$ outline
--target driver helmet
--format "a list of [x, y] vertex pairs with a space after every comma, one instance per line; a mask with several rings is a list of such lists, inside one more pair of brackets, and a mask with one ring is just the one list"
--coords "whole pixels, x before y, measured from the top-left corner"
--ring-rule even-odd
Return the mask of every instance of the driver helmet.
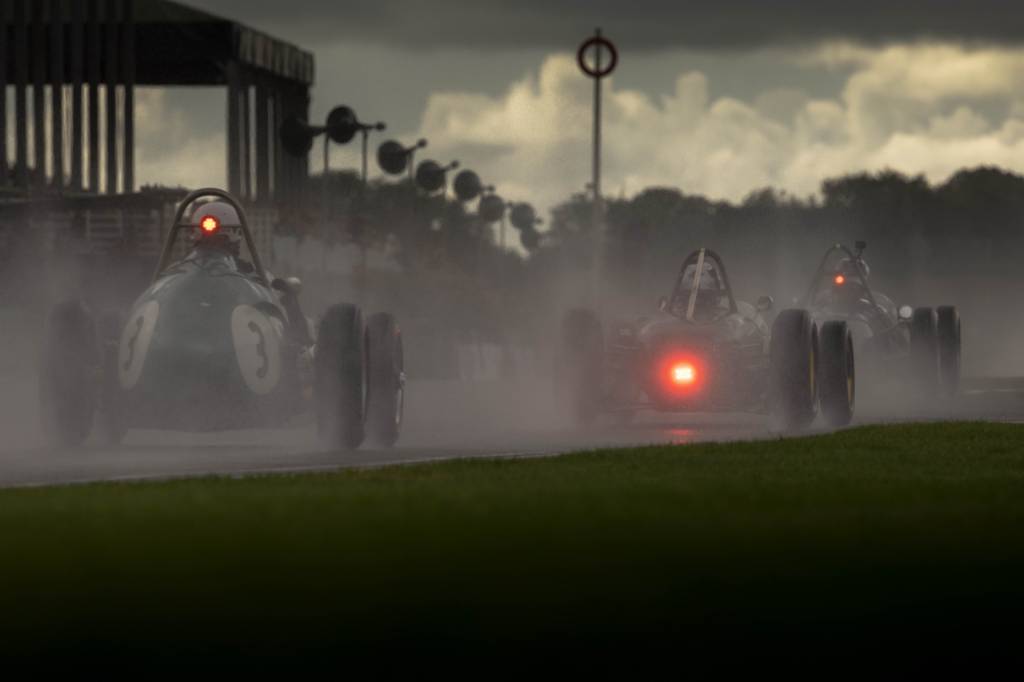
[[215, 200], [197, 205], [194, 209], [190, 222], [196, 229], [196, 243], [201, 243], [212, 246], [219, 246], [228, 250], [234, 255], [239, 256], [242, 236], [241, 220], [235, 208], [227, 202]]
[[[704, 317], [713, 315], [721, 306], [723, 291], [717, 270], [710, 262], [704, 262], [695, 298], [695, 314]], [[692, 264], [684, 272], [681, 289], [682, 297], [679, 304], [685, 309], [688, 304], [689, 298], [693, 293], [693, 282], [696, 270]]]

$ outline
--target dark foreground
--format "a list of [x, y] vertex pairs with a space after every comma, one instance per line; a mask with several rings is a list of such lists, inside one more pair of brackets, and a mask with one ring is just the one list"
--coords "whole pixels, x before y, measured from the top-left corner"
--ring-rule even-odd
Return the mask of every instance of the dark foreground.
[[165, 666], [371, 664], [379, 670], [490, 660], [484, 676], [555, 659], [572, 667], [641, 666], [673, 661], [678, 670], [748, 668], [781, 661], [813, 667], [829, 658], [828, 676], [886, 660], [887, 671], [909, 667], [989, 666], [1017, 654], [1024, 603], [1024, 425], [951, 423], [875, 426], [801, 439], [614, 450], [538, 460], [466, 461], [323, 474], [80, 486], [0, 491], [1, 591], [0, 644], [7, 660], [29, 656], [60, 667], [108, 657], [124, 665], [142, 656]]

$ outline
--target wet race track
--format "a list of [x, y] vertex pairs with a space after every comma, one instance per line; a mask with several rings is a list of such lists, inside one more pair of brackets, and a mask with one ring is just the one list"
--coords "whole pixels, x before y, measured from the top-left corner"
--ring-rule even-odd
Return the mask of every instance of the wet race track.
[[[326, 452], [319, 446], [311, 423], [280, 430], [252, 430], [205, 434], [132, 430], [121, 446], [111, 448], [92, 443], [74, 451], [49, 448], [38, 426], [35, 381], [30, 377], [6, 380], [0, 407], [0, 485], [4, 487], [212, 475], [237, 475], [297, 471], [322, 471], [330, 469], [431, 461], [454, 458], [543, 456], [602, 447], [773, 438], [765, 417], [755, 415], [713, 414], [683, 415], [641, 414], [629, 425], [608, 420], [586, 430], [567, 427], [555, 414], [550, 388], [543, 380], [531, 380], [508, 385], [496, 383], [467, 384], [458, 382], [414, 383], [409, 385], [405, 430], [396, 449], [376, 450], [371, 444], [352, 452]], [[911, 407], [913, 400], [886, 407], [862, 395], [854, 424], [944, 419], [1024, 421], [1024, 379], [966, 380], [963, 395], [953, 402], [928, 408]]]

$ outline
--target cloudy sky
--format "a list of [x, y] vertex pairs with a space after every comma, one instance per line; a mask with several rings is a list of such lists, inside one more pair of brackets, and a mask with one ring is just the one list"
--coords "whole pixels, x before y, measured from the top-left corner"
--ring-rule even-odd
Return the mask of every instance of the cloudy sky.
[[[1024, 3], [1000, 0], [804, 1], [726, 0], [708, 1], [512, 0], [375, 0], [357, 3], [334, 0], [196, 0], [187, 3], [237, 20], [314, 51], [317, 71], [311, 118], [320, 121], [335, 104], [350, 104], [364, 120], [388, 122], [387, 136], [408, 142], [424, 136], [431, 142], [425, 155], [443, 161], [457, 158], [510, 198], [530, 200], [544, 208], [583, 188], [589, 177], [591, 84], [574, 65], [575, 46], [598, 25], [620, 48], [620, 66], [606, 83], [604, 185], [607, 195], [631, 194], [649, 185], [672, 186], [718, 198], [737, 199], [768, 185], [805, 197], [816, 192], [823, 178], [851, 171], [891, 168], [941, 181], [960, 167], [989, 163], [1024, 172]], [[139, 94], [140, 181], [224, 183], [223, 94], [212, 91], [145, 90]], [[358, 164], [356, 145], [333, 150], [333, 167]]]

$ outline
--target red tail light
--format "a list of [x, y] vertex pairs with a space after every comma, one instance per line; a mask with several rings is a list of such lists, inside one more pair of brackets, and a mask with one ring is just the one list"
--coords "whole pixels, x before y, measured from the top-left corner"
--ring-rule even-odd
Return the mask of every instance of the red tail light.
[[685, 351], [674, 351], [661, 356], [654, 368], [653, 378], [656, 392], [666, 399], [688, 398], [702, 392], [708, 380], [708, 369], [707, 364], [703, 359]]
[[207, 233], [215, 232], [219, 226], [218, 220], [212, 216], [204, 216], [200, 222], [201, 229]]
[[697, 376], [695, 367], [690, 362], [680, 362], [672, 365], [670, 372], [671, 381], [678, 386], [688, 386], [695, 383]]
[[834, 278], [834, 282], [835, 284], [840, 286], [844, 284], [846, 280], [845, 276], [841, 274], [837, 274]]

